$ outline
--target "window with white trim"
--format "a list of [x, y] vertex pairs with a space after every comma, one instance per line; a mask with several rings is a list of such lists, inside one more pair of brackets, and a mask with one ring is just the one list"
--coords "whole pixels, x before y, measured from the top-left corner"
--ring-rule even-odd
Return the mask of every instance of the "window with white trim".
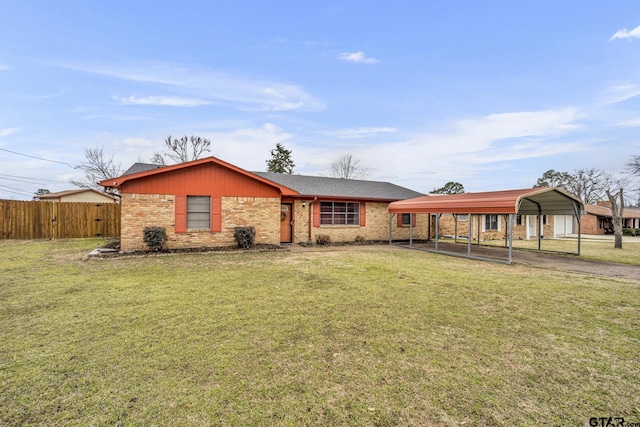
[[320, 202], [320, 225], [360, 225], [360, 203], [356, 202]]
[[187, 196], [187, 229], [210, 229], [211, 210], [211, 200], [210, 196]]
[[485, 215], [484, 218], [483, 227], [483, 231], [499, 231], [500, 229], [500, 224], [498, 215], [492, 214], [494, 215]]
[[403, 227], [407, 227], [411, 226], [412, 222], [412, 214], [410, 213], [402, 213], [401, 224]]
[[467, 221], [467, 215], [465, 214], [458, 214], [457, 216], [457, 220], [460, 221]]

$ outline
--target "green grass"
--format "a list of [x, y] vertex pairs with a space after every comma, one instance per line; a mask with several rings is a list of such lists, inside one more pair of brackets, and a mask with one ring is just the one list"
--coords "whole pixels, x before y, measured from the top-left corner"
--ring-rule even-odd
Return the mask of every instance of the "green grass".
[[624, 417], [627, 422], [640, 422], [640, 283], [538, 269], [480, 262], [382, 246], [367, 250], [174, 255], [80, 261], [97, 240], [76, 240], [61, 242], [0, 242], [0, 425], [193, 425], [197, 426], [338, 425], [404, 426], [418, 425], [589, 425], [589, 417]]

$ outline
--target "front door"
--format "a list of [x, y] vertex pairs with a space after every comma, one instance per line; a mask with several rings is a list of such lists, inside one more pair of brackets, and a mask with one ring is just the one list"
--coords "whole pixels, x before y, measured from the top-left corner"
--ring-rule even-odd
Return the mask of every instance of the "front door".
[[281, 215], [280, 219], [281, 229], [281, 238], [280, 236], [281, 243], [292, 243], [292, 230], [293, 226], [292, 215], [292, 203], [281, 203]]

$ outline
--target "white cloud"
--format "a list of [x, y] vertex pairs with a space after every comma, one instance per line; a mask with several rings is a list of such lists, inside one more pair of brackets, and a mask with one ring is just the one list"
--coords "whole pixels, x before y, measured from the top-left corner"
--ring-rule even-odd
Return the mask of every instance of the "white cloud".
[[616, 125], [623, 127], [640, 127], [640, 118], [635, 118], [637, 119], [628, 120], [621, 122], [620, 122]]
[[344, 61], [360, 63], [369, 64], [375, 64], [379, 62], [379, 60], [371, 57], [366, 57], [365, 53], [361, 51], [357, 52], [349, 53], [340, 53], [337, 59]]
[[640, 40], [640, 25], [632, 30], [630, 30], [630, 31], [625, 28], [616, 32], [608, 41], [612, 41], [616, 39], [626, 39], [639, 38]]
[[[437, 185], [452, 180], [475, 179], [486, 170], [494, 171], [504, 166], [505, 162], [520, 161], [583, 151], [586, 145], [565, 139], [572, 133], [581, 129], [577, 122], [584, 117], [576, 108], [566, 108], [553, 110], [510, 112], [460, 120], [452, 123], [444, 131], [409, 135], [387, 134], [392, 137], [386, 141], [363, 145], [359, 143], [345, 143], [339, 146], [340, 152], [352, 152], [369, 171], [369, 179], [388, 180], [421, 191], [427, 191]], [[314, 174], [328, 174], [328, 166], [336, 157], [336, 145], [304, 150], [303, 156], [293, 156], [297, 164], [306, 168], [305, 173]], [[513, 188], [514, 183], [505, 182], [503, 188]]]
[[361, 127], [359, 128], [347, 129], [343, 129], [331, 132], [327, 132], [327, 134], [335, 137], [341, 139], [350, 139], [371, 138], [376, 136], [380, 133], [391, 133], [399, 131], [397, 128], [389, 127]]
[[292, 155], [295, 163], [300, 152], [294, 145], [284, 143], [293, 136], [271, 123], [266, 123], [260, 127], [252, 127], [207, 133], [203, 131], [202, 136], [209, 138], [212, 142], [212, 155], [250, 171], [266, 171], [266, 160], [270, 158], [270, 150], [274, 149], [277, 143], [283, 143], [287, 149], [292, 150]]
[[212, 104], [210, 102], [194, 98], [188, 98], [164, 96], [152, 96], [142, 97], [131, 96], [120, 98], [113, 97], [123, 104], [136, 105], [170, 106], [177, 107], [193, 107], [203, 105]]
[[4, 64], [0, 64], [0, 71], [2, 71], [9, 70], [9, 66], [8, 66]]
[[640, 86], [634, 83], [619, 83], [610, 85], [603, 95], [603, 104], [612, 104], [622, 102], [635, 97], [640, 96]]
[[[199, 67], [190, 67], [159, 63], [142, 63], [144, 64], [88, 65], [58, 65], [74, 70], [102, 75], [113, 78], [137, 82], [143, 85], [152, 85], [156, 91], [158, 86], [164, 86], [173, 94], [179, 94], [188, 99], [196, 98], [203, 102], [229, 105], [239, 110], [258, 111], [318, 110], [325, 109], [324, 103], [309, 94], [299, 86], [292, 84], [251, 78]], [[144, 101], [145, 99], [133, 98], [133, 101]], [[168, 100], [176, 97], [167, 95]]]
[[10, 135], [20, 130], [20, 128], [16, 127], [14, 128], [10, 128], [0, 129], [0, 137], [2, 137]]

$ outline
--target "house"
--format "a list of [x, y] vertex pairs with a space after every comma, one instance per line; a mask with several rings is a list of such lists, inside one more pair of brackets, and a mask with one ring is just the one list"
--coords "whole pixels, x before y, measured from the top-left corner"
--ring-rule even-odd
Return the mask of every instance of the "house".
[[114, 196], [91, 188], [80, 188], [82, 189], [69, 190], [46, 194], [37, 195], [33, 198], [36, 200], [42, 201], [65, 202], [78, 202], [101, 203], [117, 203], [118, 199]]
[[[598, 202], [598, 205], [590, 205], [585, 204], [585, 213], [582, 217], [582, 229], [585, 234], [592, 234], [596, 235], [609, 234], [613, 234], [612, 214], [611, 209], [607, 202]], [[625, 208], [623, 211], [623, 228], [640, 228], [640, 209], [634, 208]]]
[[409, 239], [409, 232], [426, 234], [427, 221], [410, 227], [406, 224], [395, 224], [390, 231], [388, 208], [389, 202], [422, 196], [418, 192], [386, 182], [355, 180], [286, 174], [250, 172], [214, 157], [167, 166], [137, 163], [123, 176], [99, 182], [103, 187], [120, 191], [121, 197], [121, 248], [125, 251], [146, 249], [142, 239], [144, 226], [160, 226], [166, 229], [169, 248], [235, 246], [234, 233], [235, 227], [250, 226], [256, 229], [256, 244], [300, 243], [315, 240], [318, 235], [327, 235], [332, 241], [387, 240], [390, 232], [394, 232], [394, 239]]

